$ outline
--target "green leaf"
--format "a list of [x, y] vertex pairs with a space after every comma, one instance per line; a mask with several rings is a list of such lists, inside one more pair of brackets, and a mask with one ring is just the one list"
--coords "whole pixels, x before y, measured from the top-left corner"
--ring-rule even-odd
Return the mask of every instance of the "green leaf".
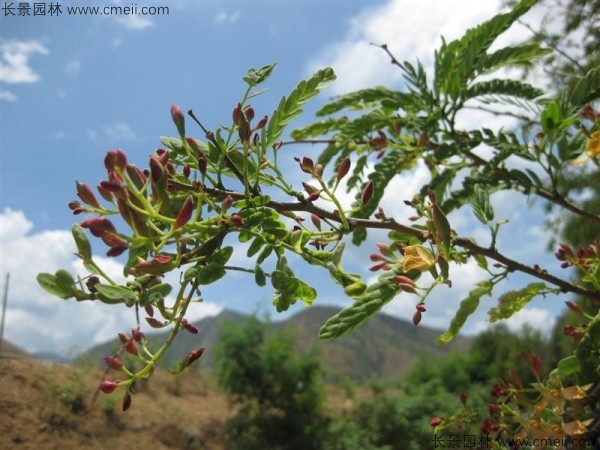
[[214, 283], [226, 275], [226, 271], [221, 264], [211, 262], [203, 266], [196, 266], [189, 269], [185, 272], [184, 279], [194, 279], [201, 285], [208, 285]]
[[538, 43], [505, 47], [493, 53], [485, 55], [482, 59], [479, 65], [479, 69], [480, 73], [489, 73], [503, 67], [509, 66], [530, 67], [533, 62], [551, 52], [550, 49], [541, 48]]
[[579, 372], [581, 368], [580, 363], [577, 357], [572, 355], [564, 358], [559, 361], [557, 365], [558, 374], [563, 382], [569, 377]]
[[339, 111], [345, 108], [351, 107], [354, 109], [359, 109], [359, 105], [383, 100], [384, 99], [394, 97], [394, 91], [382, 86], [377, 86], [372, 88], [355, 91], [338, 97], [332, 102], [329, 103], [316, 112], [317, 116], [325, 116]]
[[233, 246], [227, 246], [217, 250], [210, 255], [209, 261], [214, 264], [223, 266], [227, 263], [232, 255], [233, 251]]
[[460, 331], [469, 316], [474, 313], [478, 306], [481, 298], [482, 297], [491, 293], [494, 285], [488, 281], [483, 281], [476, 284], [478, 287], [471, 291], [467, 297], [461, 302], [460, 306], [447, 331], [442, 334], [436, 341], [437, 344], [444, 345], [450, 342]]
[[39, 285], [47, 292], [55, 296], [59, 297], [63, 299], [67, 299], [71, 296], [70, 291], [66, 291], [58, 285], [56, 276], [48, 273], [39, 273], [36, 278]]
[[69, 297], [73, 295], [77, 289], [75, 285], [75, 281], [72, 275], [67, 271], [63, 269], [59, 269], [55, 274], [56, 279], [56, 283], [59, 289], [60, 289], [64, 292], [69, 294]]
[[252, 68], [248, 69], [248, 74], [245, 78], [244, 76], [243, 79], [248, 85], [252, 87], [262, 83], [270, 76], [276, 64], [275, 62], [258, 69]]
[[467, 89], [463, 98], [468, 99], [485, 95], [505, 95], [522, 98], [528, 100], [536, 99], [544, 94], [543, 90], [522, 82], [516, 80], [500, 79], [494, 79], [492, 80], [484, 81], [473, 84]]
[[387, 281], [383, 282], [379, 281], [369, 286], [363, 295], [358, 297], [353, 305], [344, 309], [329, 319], [327, 321], [319, 331], [319, 339], [324, 340], [328, 340], [343, 336], [349, 333], [358, 326], [373, 316], [386, 304], [394, 298], [399, 291], [396, 285]]
[[535, 283], [531, 283], [521, 290], [505, 292], [498, 300], [498, 306], [493, 308], [488, 312], [490, 322], [495, 322], [499, 320], [509, 318], [514, 314], [523, 308], [536, 296], [547, 291], [546, 283], [536, 282]]
[[485, 224], [493, 220], [494, 216], [494, 212], [490, 202], [489, 195], [487, 191], [480, 186], [477, 183], [474, 187], [474, 193], [472, 197], [471, 195], [470, 201], [475, 215], [479, 221]]
[[542, 111], [540, 120], [543, 128], [546, 133], [548, 133], [553, 130], [559, 125], [561, 120], [561, 116], [559, 106], [556, 101], [552, 100], [547, 104], [546, 108]]
[[442, 254], [446, 260], [450, 260], [451, 238], [451, 228], [446, 216], [437, 204], [433, 204], [432, 209], [432, 216], [434, 227], [435, 225], [436, 242]]
[[84, 260], [92, 260], [92, 251], [90, 242], [84, 229], [78, 223], [74, 223], [72, 227], [72, 233], [78, 252], [79, 256]]
[[266, 285], [266, 277], [264, 272], [261, 267], [257, 264], [255, 268], [255, 281], [258, 286], [262, 287]]
[[154, 304], [162, 300], [169, 295], [172, 290], [171, 285], [165, 283], [161, 283], [152, 287], [145, 291], [141, 294], [139, 303], [141, 306], [145, 306], [148, 304]]
[[301, 140], [316, 136], [320, 136], [339, 129], [342, 125], [348, 121], [348, 117], [342, 117], [340, 118], [330, 118], [320, 121], [315, 122], [305, 127], [292, 131], [291, 135], [294, 140]]
[[97, 284], [95, 287], [101, 295], [100, 300], [106, 303], [121, 303], [119, 302], [134, 303], [137, 299], [137, 294], [129, 288], [121, 286], [116, 285], [104, 284]]
[[270, 147], [279, 141], [286, 125], [290, 123], [297, 116], [302, 113], [302, 105], [315, 96], [330, 82], [336, 78], [334, 71], [330, 68], [326, 68], [316, 72], [311, 78], [301, 81], [292, 91], [287, 98], [282, 96], [278, 106], [272, 114], [267, 127], [267, 131], [268, 139], [266, 147]]
[[585, 104], [600, 98], [600, 67], [595, 67], [588, 72], [585, 76], [581, 78], [570, 88], [566, 89], [566, 96], [568, 101], [572, 106], [577, 107], [585, 105]]

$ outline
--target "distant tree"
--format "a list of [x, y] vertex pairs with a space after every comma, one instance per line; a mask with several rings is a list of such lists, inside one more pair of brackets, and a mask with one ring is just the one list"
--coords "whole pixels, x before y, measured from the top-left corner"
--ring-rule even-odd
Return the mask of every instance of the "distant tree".
[[231, 449], [257, 450], [268, 449], [304, 450], [319, 449], [327, 423], [324, 411], [324, 395], [321, 370], [315, 355], [300, 355], [295, 352], [293, 338], [288, 332], [278, 331], [267, 335], [267, 325], [254, 318], [242, 325], [230, 324], [224, 328], [217, 353], [216, 372], [221, 386], [239, 409], [236, 415], [227, 422], [226, 429]]

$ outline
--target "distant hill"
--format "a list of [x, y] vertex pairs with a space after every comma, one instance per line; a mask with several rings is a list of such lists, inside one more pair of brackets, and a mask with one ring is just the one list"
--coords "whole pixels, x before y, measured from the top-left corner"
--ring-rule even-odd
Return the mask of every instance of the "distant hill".
[[[284, 321], [271, 323], [272, 329], [286, 329], [291, 331], [296, 339], [298, 351], [304, 353], [317, 348], [328, 378], [334, 380], [347, 377], [356, 381], [363, 381], [372, 377], [395, 378], [402, 377], [419, 356], [426, 354], [436, 358], [454, 351], [468, 351], [472, 339], [458, 336], [450, 345], [442, 347], [436, 345], [435, 340], [441, 333], [441, 331], [421, 326], [416, 327], [411, 323], [381, 313], [346, 336], [332, 341], [322, 342], [317, 339], [317, 331], [327, 319], [339, 311], [331, 307], [310, 307]], [[173, 365], [193, 348], [205, 347], [206, 351], [201, 360], [201, 368], [210, 370], [214, 365], [215, 350], [218, 346], [220, 330], [229, 323], [243, 323], [249, 316], [229, 311], [223, 311], [219, 315], [198, 321], [199, 334], [195, 335], [182, 331], [164, 357], [164, 364]], [[113, 354], [120, 344], [117, 339], [94, 347], [78, 358], [91, 363], [101, 362], [104, 357]], [[155, 347], [164, 341], [168, 332], [147, 334], [151, 347]]]
[[33, 356], [23, 349], [17, 346], [6, 340], [2, 340], [0, 344], [0, 353], [13, 356], [28, 356], [30, 357]]

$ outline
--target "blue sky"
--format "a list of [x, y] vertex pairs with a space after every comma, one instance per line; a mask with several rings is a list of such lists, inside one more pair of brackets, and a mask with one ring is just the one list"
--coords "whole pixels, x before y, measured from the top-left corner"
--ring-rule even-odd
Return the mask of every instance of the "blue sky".
[[[95, 186], [105, 175], [102, 161], [107, 150], [122, 148], [133, 162], [143, 166], [152, 152], [160, 146], [159, 135], [176, 135], [169, 109], [173, 103], [194, 111], [212, 128], [227, 120], [244, 88], [241, 78], [249, 68], [277, 61], [277, 68], [268, 83], [269, 92], [254, 101], [257, 117], [271, 112], [282, 95], [319, 67], [333, 66], [339, 79], [307, 108], [295, 125], [310, 123], [317, 107], [334, 95], [377, 84], [401, 87], [400, 77], [383, 53], [368, 42], [387, 43], [400, 59], [421, 59], [428, 68], [440, 35], [457, 38], [463, 30], [492, 16], [499, 8], [499, 2], [427, 0], [365, 1], [259, 1], [137, 2], [137, 6], [169, 6], [168, 16], [98, 16], [66, 15], [67, 5], [128, 6], [132, 3], [107, 1], [61, 2], [63, 13], [57, 17], [2, 17], [0, 94], [1, 130], [1, 275], [12, 273], [5, 337], [32, 351], [49, 350], [64, 352], [103, 341], [134, 325], [132, 312], [96, 303], [77, 304], [56, 299], [40, 291], [34, 279], [37, 272], [77, 268], [69, 231], [71, 224], [82, 216], [73, 217], [65, 204], [75, 198], [75, 179]], [[544, 247], [547, 242], [540, 205], [529, 205], [524, 197], [501, 194], [493, 198], [499, 217], [512, 220], [500, 242], [511, 256], [555, 267]], [[253, 287], [252, 278], [236, 275], [231, 280], [205, 291], [206, 303], [190, 313], [192, 319], [219, 312], [223, 307], [245, 312], [270, 311], [271, 291]], [[461, 299], [478, 276], [472, 265], [458, 269], [454, 288], [433, 296], [422, 323], [429, 326], [444, 327]], [[298, 266], [298, 270], [319, 292], [317, 303], [343, 306], [349, 303], [327, 274]], [[526, 322], [546, 329], [561, 306], [561, 301], [536, 301], [511, 322], [514, 328]], [[427, 177], [422, 167], [398, 179], [389, 191], [404, 192], [406, 199]], [[365, 248], [349, 249], [347, 265], [366, 273], [374, 241], [385, 236], [373, 236]], [[415, 301], [398, 298], [385, 309], [387, 313], [410, 319]], [[461, 120], [470, 126], [511, 126], [510, 121], [467, 114]], [[454, 228], [462, 234], [473, 232], [477, 226], [469, 211], [451, 217]], [[319, 148], [295, 146], [286, 150], [285, 168], [296, 171], [292, 156], [317, 155]], [[385, 210], [401, 219], [408, 214], [395, 195], [385, 197]], [[485, 328], [485, 307], [494, 305], [491, 298], [466, 326], [467, 333]], [[100, 258], [108, 272], [120, 273], [120, 261]], [[526, 37], [522, 29], [509, 29], [505, 42]], [[515, 276], [503, 290], [521, 287], [528, 279]], [[526, 219], [530, 207], [535, 220]]]

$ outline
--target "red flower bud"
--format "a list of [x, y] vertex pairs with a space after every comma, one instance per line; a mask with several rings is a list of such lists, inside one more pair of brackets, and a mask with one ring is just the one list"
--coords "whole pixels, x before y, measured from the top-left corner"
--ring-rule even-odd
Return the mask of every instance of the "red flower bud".
[[267, 124], [268, 120], [268, 116], [266, 115], [262, 117], [255, 127], [255, 130], [259, 130], [261, 129]]
[[110, 220], [105, 217], [101, 216], [81, 222], [80, 225], [84, 228], [88, 228], [92, 234], [96, 237], [101, 237], [108, 233], [116, 233], [116, 229]]
[[147, 317], [146, 320], [149, 325], [153, 328], [160, 329], [158, 328], [162, 328], [167, 325], [166, 324], [166, 323], [160, 321], [155, 318], [151, 317]]
[[104, 360], [107, 365], [110, 369], [117, 370], [121, 370], [123, 366], [123, 364], [122, 360], [117, 357], [113, 357], [109, 356], [110, 357], [105, 357]]
[[416, 309], [421, 312], [426, 312], [426, 308], [425, 308], [424, 304], [420, 303], [416, 305]]
[[414, 325], [417, 326], [420, 322], [422, 318], [422, 315], [420, 311], [416, 311], [413, 316], [412, 320]]
[[141, 342], [144, 337], [144, 335], [140, 330], [139, 328], [135, 328], [137, 329], [132, 329], [132, 335], [133, 339], [139, 343]]
[[374, 262], [379, 261], [380, 261], [384, 260], [384, 256], [380, 254], [375, 253], [370, 255], [370, 260]]
[[347, 174], [349, 171], [351, 166], [351, 162], [349, 157], [346, 157], [342, 163], [340, 165], [337, 172], [337, 178], [338, 182], [342, 180]]
[[235, 125], [239, 125], [241, 116], [242, 108], [240, 103], [238, 103], [236, 107], [234, 109], [232, 114], [232, 118]]
[[498, 404], [494, 403], [489, 403], [488, 406], [488, 410], [490, 415], [495, 415], [501, 412], [501, 408]]
[[235, 227], [239, 227], [243, 226], [243, 218], [238, 214], [233, 214], [231, 217], [231, 222]]
[[197, 326], [193, 324], [188, 323], [186, 319], [184, 324], [183, 319], [182, 321], [182, 325], [186, 330], [192, 334], [198, 334], [199, 332], [199, 330]]
[[205, 154], [199, 150], [198, 155], [198, 169], [202, 174], [206, 174], [207, 170], [207, 163]]
[[146, 304], [144, 307], [146, 314], [148, 314], [148, 316], [152, 318], [154, 315], [154, 309], [152, 305], [150, 304]]
[[164, 169], [162, 165], [160, 163], [155, 157], [151, 157], [150, 160], [150, 168], [152, 180], [155, 184], [158, 184], [163, 177], [164, 175]]
[[170, 264], [172, 260], [171, 256], [167, 255], [156, 255], [152, 260], [139, 262], [138, 264], [132, 267], [132, 272], [136, 274], [142, 274], [161, 275], [168, 269]]
[[436, 427], [440, 425], [443, 421], [441, 418], [435, 417], [430, 420], [430, 426], [432, 427]]
[[111, 246], [106, 255], [109, 257], [116, 257], [124, 253], [128, 248], [126, 244], [124, 243], [118, 243], [117, 245]]
[[373, 271], [377, 271], [381, 269], [386, 269], [387, 271], [387, 267], [390, 265], [386, 262], [381, 262], [381, 263], [371, 266], [369, 270], [375, 272]]
[[321, 191], [319, 190], [318, 190], [311, 193], [307, 196], [306, 201], [311, 202], [315, 201], [320, 198]]
[[78, 197], [86, 204], [96, 208], [100, 206], [93, 192], [90, 187], [83, 183], [76, 181], [76, 188]]
[[123, 399], [122, 407], [122, 411], [125, 411], [129, 409], [131, 405], [132, 401], [132, 396], [128, 393], [126, 393]]
[[314, 163], [312, 159], [308, 157], [303, 157], [301, 161], [300, 158], [296, 157], [293, 159], [298, 162], [302, 171], [306, 173], [313, 174], [314, 172]]
[[186, 178], [190, 178], [189, 177], [191, 173], [191, 169], [188, 163], [183, 166], [183, 174]]
[[362, 193], [361, 200], [363, 205], [366, 205], [372, 197], [374, 189], [373, 181], [369, 181], [367, 185], [365, 187]]
[[567, 301], [565, 301], [565, 303], [570, 310], [578, 314], [583, 314], [583, 311], [579, 305], [573, 302]]
[[397, 275], [399, 276], [394, 277], [394, 281], [398, 284], [405, 284], [413, 287], [416, 286], [416, 283], [411, 279], [407, 277], [402, 275]]
[[254, 109], [250, 106], [245, 109], [244, 114], [248, 122], [249, 122], [254, 118], [255, 114]]
[[108, 394], [114, 392], [119, 385], [119, 383], [106, 380], [104, 380], [100, 383], [99, 388], [103, 393]]
[[104, 200], [111, 202], [113, 201], [113, 197], [111, 193], [107, 191], [100, 185], [98, 187], [97, 185], [97, 190]]
[[305, 190], [308, 194], [311, 194], [315, 192], [320, 192], [318, 189], [308, 183], [302, 182], [302, 184]]
[[173, 229], [178, 229], [185, 225], [191, 218], [194, 210], [194, 205], [192, 196], [188, 196], [184, 202], [174, 222]]
[[185, 121], [183, 113], [181, 109], [178, 106], [174, 105], [171, 108], [171, 113], [172, 119], [176, 127], [181, 138], [184, 139], [185, 137]]
[[320, 231], [321, 231], [321, 220], [317, 215], [313, 214], [311, 214], [311, 220], [314, 226]]
[[221, 209], [223, 212], [228, 210], [232, 205], [234, 200], [232, 196], [231, 195], [227, 195], [224, 199], [221, 205]]
[[188, 353], [180, 363], [180, 366], [184, 368], [188, 367], [201, 357], [203, 353], [205, 350], [204, 348], [201, 348], [193, 350], [192, 351]]
[[68, 207], [72, 210], [74, 215], [76, 215], [80, 214], [85, 211], [85, 208], [77, 201], [72, 201], [68, 203]]
[[101, 180], [100, 185], [105, 191], [112, 193], [120, 193], [123, 189], [124, 187], [120, 184], [114, 181], [102, 181]]

